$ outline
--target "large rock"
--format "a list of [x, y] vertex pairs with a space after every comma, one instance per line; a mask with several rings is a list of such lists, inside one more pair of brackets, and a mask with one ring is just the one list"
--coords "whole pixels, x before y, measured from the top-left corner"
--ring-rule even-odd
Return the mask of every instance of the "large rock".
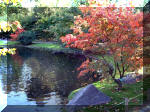
[[124, 77], [119, 80], [123, 83], [121, 84], [133, 84], [137, 82], [137, 80], [141, 80], [142, 79], [142, 75], [135, 76], [137, 75], [134, 73], [130, 73], [128, 74]]
[[86, 106], [91, 105], [96, 105], [105, 104], [111, 101], [110, 97], [105, 95], [105, 94], [99, 91], [96, 87], [91, 84], [87, 86], [78, 91], [75, 95], [72, 100], [71, 99], [67, 105], [82, 105]]

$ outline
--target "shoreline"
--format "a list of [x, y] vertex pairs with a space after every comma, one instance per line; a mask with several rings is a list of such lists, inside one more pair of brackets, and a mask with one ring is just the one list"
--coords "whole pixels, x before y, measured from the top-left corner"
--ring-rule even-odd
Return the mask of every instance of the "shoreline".
[[[21, 47], [29, 48], [38, 50], [42, 50], [54, 53], [63, 53], [68, 54], [66, 53], [71, 54], [80, 55], [84, 55], [84, 54], [81, 50], [72, 48], [66, 48], [61, 44], [57, 42], [34, 42], [30, 45], [26, 45], [26, 46], [20, 44], [19, 42], [15, 41], [6, 41], [8, 42], [4, 44], [0, 44], [1, 49], [3, 47], [11, 48], [14, 47], [14, 48]], [[1, 42], [4, 40], [0, 40]]]
[[[63, 53], [67, 54], [80, 55], [84, 56], [88, 58], [97, 59], [93, 56], [90, 56], [83, 53], [82, 50], [80, 50], [72, 48], [66, 48], [61, 44], [58, 42], [33, 42], [33, 44], [25, 46], [20, 44], [19, 42], [15, 41], [8, 41], [7, 40], [8, 44], [2, 45], [0, 43], [0, 47], [7, 47], [11, 48], [13, 47], [17, 48], [21, 47], [28, 48], [32, 49], [41, 50], [47, 51], [55, 54], [56, 53]], [[111, 93], [109, 92], [113, 89], [112, 88], [115, 90], [116, 84], [113, 82], [110, 83], [106, 82], [100, 83], [99, 81], [97, 82], [93, 82], [92, 84], [101, 91], [107, 95], [111, 97], [113, 97], [114, 100], [109, 104], [114, 104], [115, 102], [119, 103], [124, 99], [121, 99], [125, 96], [129, 96], [125, 94], [124, 91], [121, 91], [121, 96], [115, 91], [113, 92], [115, 93]], [[130, 93], [129, 93], [132, 97], [136, 94], [138, 94], [134, 92], [137, 91], [137, 88], [141, 88], [141, 83], [137, 83], [132, 86], [130, 85], [126, 85], [127, 88], [130, 89]], [[78, 88], [78, 89], [74, 90], [68, 95], [68, 99], [71, 99], [79, 89], [81, 89], [82, 88]], [[138, 102], [139, 104], [142, 100], [140, 98], [136, 98], [140, 101]], [[120, 97], [120, 99], [119, 101], [117, 97]], [[131, 104], [135, 104], [133, 103], [131, 102]], [[105, 87], [106, 86], [108, 87]], [[140, 91], [139, 92], [140, 94]]]

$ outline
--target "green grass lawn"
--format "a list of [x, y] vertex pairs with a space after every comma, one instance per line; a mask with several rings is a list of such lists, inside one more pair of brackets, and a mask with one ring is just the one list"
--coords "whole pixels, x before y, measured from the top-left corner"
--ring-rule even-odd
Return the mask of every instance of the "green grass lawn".
[[5, 42], [4, 40], [0, 40], [0, 44], [1, 46], [4, 45], [15, 45], [20, 43], [16, 41], [11, 41]]
[[[52, 43], [34, 43], [30, 45], [27, 46], [36, 47], [43, 48], [56, 49], [56, 50], [59, 49], [63, 49], [65, 48], [60, 45], [61, 44]], [[8, 41], [7, 44], [4, 40], [0, 40], [0, 45], [16, 45], [21, 44], [17, 41]]]
[[7, 45], [16, 45], [20, 43], [17, 41], [9, 41], [8, 40]]
[[[128, 105], [137, 105], [142, 104], [143, 100], [143, 83], [142, 81], [131, 85], [124, 85], [123, 89], [119, 91], [116, 90], [117, 86], [117, 84], [110, 80], [110, 81], [105, 80], [102, 82], [98, 81], [98, 82], [92, 84], [97, 88], [97, 89], [104, 93], [108, 96], [112, 98], [111, 102], [107, 104], [110, 105], [116, 105], [121, 103], [122, 101], [123, 103], [125, 98], [129, 98], [129, 99], [134, 97], [138, 95], [141, 95], [128, 103], [130, 104]], [[78, 90], [75, 90], [72, 92], [71, 93], [68, 98], [71, 99], [72, 99], [75, 94], [75, 93], [79, 90], [81, 89], [76, 89]]]
[[4, 45], [6, 43], [4, 41], [0, 40], [0, 45]]
[[[34, 42], [30, 45], [25, 46], [23, 47], [36, 48], [40, 48], [38, 49], [42, 48], [54, 51], [62, 51], [68, 53], [70, 52], [68, 51], [73, 52], [75, 51], [69, 48], [66, 48], [62, 45], [59, 43], [51, 43], [53, 42], [45, 43], [43, 42], [39, 43], [34, 43]], [[7, 41], [7, 42], [3, 40], [0, 40], [0, 46], [11, 45], [21, 45], [19, 41]]]
[[55, 49], [59, 49], [63, 48], [60, 44], [56, 44], [46, 43], [36, 43], [38, 44], [33, 44], [29, 46], [35, 47], [46, 48]]
[[104, 93], [112, 98], [112, 100], [109, 104], [115, 105], [120, 103], [124, 101], [125, 98], [129, 98], [129, 99], [134, 97], [140, 94], [142, 95], [140, 96], [135, 99], [130, 101], [129, 104], [130, 105], [138, 105], [142, 104], [143, 100], [142, 102], [143, 94], [142, 96], [143, 90], [143, 82], [138, 82], [134, 84], [130, 85], [124, 85], [124, 88], [120, 91], [115, 90], [117, 86], [114, 82], [110, 82], [108, 83], [107, 81], [102, 84], [100, 84], [100, 82], [94, 84], [96, 87]]
[[80, 52], [76, 49], [66, 48], [66, 47], [59, 43], [34, 43], [30, 45], [27, 47], [34, 48], [43, 48], [43, 50], [46, 49], [51, 51], [58, 52], [71, 53], [73, 53]]

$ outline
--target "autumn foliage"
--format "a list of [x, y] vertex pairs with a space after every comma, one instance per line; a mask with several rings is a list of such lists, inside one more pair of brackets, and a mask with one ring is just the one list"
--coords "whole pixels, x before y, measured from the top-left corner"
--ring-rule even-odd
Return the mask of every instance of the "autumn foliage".
[[[142, 25], [143, 17], [143, 13], [139, 12], [135, 12], [134, 8], [130, 7], [122, 8], [124, 7], [113, 7], [113, 5], [110, 7], [80, 7], [81, 12], [82, 10], [83, 16], [80, 15], [75, 17], [75, 20], [74, 25], [72, 28], [74, 32], [73, 34], [69, 34], [63, 37], [61, 37], [62, 42], [66, 43], [66, 47], [71, 47], [81, 49], [84, 51], [90, 51], [94, 54], [95, 51], [99, 53], [103, 52], [107, 53], [109, 51], [110, 56], [112, 56], [114, 61], [115, 73], [111, 76], [115, 79], [117, 69], [120, 75], [120, 78], [124, 76], [124, 74], [127, 70], [134, 71], [141, 67], [143, 62], [142, 54], [143, 52], [143, 23]], [[82, 72], [81, 70], [80, 75], [81, 76], [91, 70], [91, 69], [87, 68], [90, 63], [88, 60], [82, 64], [80, 68], [82, 68]], [[104, 47], [100, 46], [100, 43], [103, 43]], [[99, 67], [96, 69], [100, 69]], [[104, 56], [103, 59], [105, 60]]]
[[26, 30], [18, 28], [17, 29], [14, 33], [13, 32], [10, 36], [12, 41], [13, 40], [17, 40], [17, 39], [19, 35], [20, 34]]

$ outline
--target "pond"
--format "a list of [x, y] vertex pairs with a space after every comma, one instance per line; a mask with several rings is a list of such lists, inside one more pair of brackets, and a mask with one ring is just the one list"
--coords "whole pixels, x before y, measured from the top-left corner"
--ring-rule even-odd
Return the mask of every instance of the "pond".
[[80, 55], [76, 55], [59, 53], [55, 54], [47, 51], [38, 50], [27, 48], [21, 47], [23, 48], [17, 48], [16, 53], [17, 54], [13, 55], [1, 56], [0, 63], [0, 94], [5, 96], [7, 93], [7, 105], [63, 105], [67, 103], [68, 101], [67, 97], [71, 91], [80, 87], [85, 83], [87, 79], [85, 80], [79, 80], [77, 77], [79, 71], [76, 70], [86, 58], [84, 56]]

